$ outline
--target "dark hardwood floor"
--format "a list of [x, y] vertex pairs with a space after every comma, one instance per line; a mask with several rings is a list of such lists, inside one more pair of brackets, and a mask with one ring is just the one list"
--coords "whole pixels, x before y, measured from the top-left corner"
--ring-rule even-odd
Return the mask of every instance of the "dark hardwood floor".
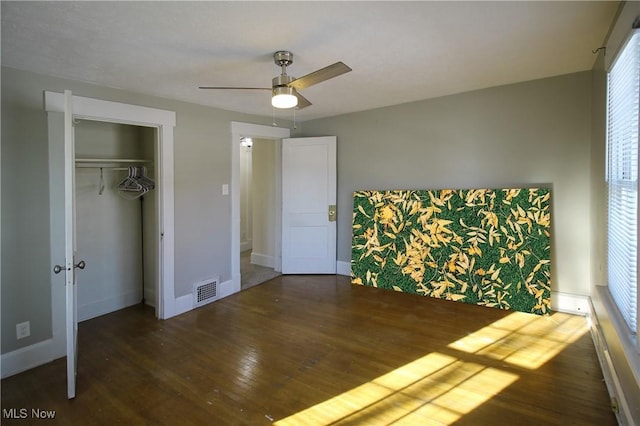
[[55, 410], [55, 424], [91, 425], [136, 424], [165, 425], [305, 425], [321, 424], [366, 425], [398, 424], [417, 425], [616, 425], [585, 318], [556, 313], [547, 318], [351, 285], [347, 276], [283, 276], [167, 321], [155, 320], [151, 307], [135, 306], [79, 324], [79, 363], [76, 399], [67, 401], [64, 358], [2, 381], [2, 410], [27, 408], [27, 420], [2, 419], [2, 424], [43, 424], [31, 415], [31, 409]]

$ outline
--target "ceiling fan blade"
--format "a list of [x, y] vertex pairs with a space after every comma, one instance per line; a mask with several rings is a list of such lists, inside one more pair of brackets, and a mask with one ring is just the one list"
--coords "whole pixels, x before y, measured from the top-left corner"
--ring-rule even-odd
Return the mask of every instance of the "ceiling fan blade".
[[297, 90], [301, 90], [324, 81], [338, 76], [353, 70], [342, 62], [338, 62], [308, 74], [295, 80], [287, 85], [294, 88]]
[[306, 98], [296, 91], [296, 95], [298, 99], [298, 102], [297, 109], [301, 109], [309, 106], [312, 105], [311, 102], [306, 99]]
[[199, 86], [200, 89], [212, 89], [233, 90], [272, 90], [272, 88], [252, 87], [227, 87], [207, 86]]

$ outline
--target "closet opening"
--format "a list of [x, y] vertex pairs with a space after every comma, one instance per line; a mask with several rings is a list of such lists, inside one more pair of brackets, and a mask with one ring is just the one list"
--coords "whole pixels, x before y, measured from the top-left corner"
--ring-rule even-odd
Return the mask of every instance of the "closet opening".
[[82, 119], [74, 121], [75, 147], [75, 197], [77, 253], [76, 258], [86, 261], [86, 267], [77, 279], [78, 322], [86, 320], [137, 304], [147, 304], [157, 309], [159, 243], [158, 238], [158, 183], [156, 166], [158, 133], [156, 128]]

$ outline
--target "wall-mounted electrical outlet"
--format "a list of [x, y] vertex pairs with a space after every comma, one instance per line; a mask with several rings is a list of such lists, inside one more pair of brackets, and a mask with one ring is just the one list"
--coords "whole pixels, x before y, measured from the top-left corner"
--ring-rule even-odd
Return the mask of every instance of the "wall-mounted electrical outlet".
[[16, 324], [16, 331], [17, 339], [21, 339], [30, 336], [30, 321], [20, 323]]

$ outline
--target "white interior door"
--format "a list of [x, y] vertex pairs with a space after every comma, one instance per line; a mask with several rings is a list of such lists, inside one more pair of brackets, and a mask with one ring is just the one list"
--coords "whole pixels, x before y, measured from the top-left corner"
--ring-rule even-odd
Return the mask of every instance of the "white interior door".
[[337, 183], [336, 160], [336, 144], [337, 140], [335, 136], [283, 139], [282, 148], [282, 274], [309, 273], [336, 274], [336, 187]]
[[67, 391], [69, 399], [74, 398], [76, 391], [77, 357], [77, 294], [75, 270], [76, 267], [84, 268], [84, 263], [75, 264], [74, 259], [76, 241], [75, 236], [75, 199], [74, 195], [75, 187], [74, 181], [75, 167], [73, 120], [72, 95], [71, 91], [65, 91], [64, 96], [64, 187], [64, 205], [65, 209], [64, 218], [65, 264], [64, 268], [65, 274], [66, 320]]

